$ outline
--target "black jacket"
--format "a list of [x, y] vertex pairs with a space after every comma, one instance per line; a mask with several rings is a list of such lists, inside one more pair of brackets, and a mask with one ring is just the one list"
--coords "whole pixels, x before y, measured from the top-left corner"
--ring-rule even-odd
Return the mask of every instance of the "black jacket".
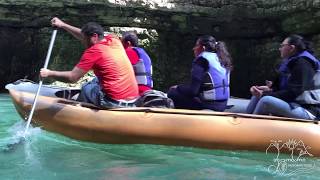
[[[288, 67], [289, 71], [289, 75], [286, 89], [279, 90], [279, 84], [277, 83], [273, 84], [272, 89], [273, 87], [273, 92], [265, 92], [264, 95], [267, 95], [279, 98], [289, 103], [291, 103], [295, 102], [295, 99], [306, 90], [310, 90], [310, 89], [314, 88], [313, 78], [316, 72], [316, 70], [315, 66], [313, 62], [307, 58], [303, 57], [298, 57], [289, 62]], [[302, 106], [310, 111], [315, 115], [315, 116], [320, 117], [320, 109], [319, 105], [302, 105]], [[280, 81], [275, 81], [278, 82]]]

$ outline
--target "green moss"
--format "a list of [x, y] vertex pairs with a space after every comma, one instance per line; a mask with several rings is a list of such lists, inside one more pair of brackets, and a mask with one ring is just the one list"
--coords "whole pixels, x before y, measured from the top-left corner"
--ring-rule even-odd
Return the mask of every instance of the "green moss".
[[285, 32], [290, 33], [309, 34], [314, 33], [318, 33], [320, 30], [320, 24], [318, 23], [319, 13], [307, 12], [302, 12], [304, 13], [295, 14], [288, 17], [282, 22], [282, 27]]
[[[248, 89], [252, 84], [262, 83], [273, 74], [275, 65], [279, 58], [277, 46], [282, 40], [282, 36], [293, 33], [297, 33], [308, 36], [315, 42], [317, 53], [320, 52], [319, 40], [320, 24], [316, 22], [320, 18], [319, 1], [294, 0], [290, 1], [278, 0], [255, 0], [251, 1], [237, 0], [226, 0], [212, 1], [208, 0], [194, 1], [175, 1], [175, 8], [170, 9], [161, 7], [149, 8], [150, 2], [132, 1], [125, 5], [111, 3], [107, 0], [63, 0], [59, 1], [51, 0], [0, 0], [0, 33], [1, 37], [0, 48], [1, 56], [0, 66], [3, 71], [0, 76], [4, 78], [4, 82], [9, 82], [27, 76], [32, 79], [37, 79], [39, 70], [42, 66], [47, 50], [52, 30], [49, 22], [51, 17], [58, 15], [66, 21], [79, 27], [87, 21], [96, 21], [105, 27], [114, 26], [123, 26], [140, 27], [157, 30], [158, 34], [152, 34], [150, 30], [139, 35], [153, 61], [155, 88], [165, 91], [172, 85], [182, 83], [190, 79], [190, 69], [193, 57], [192, 48], [197, 37], [204, 34], [210, 34], [216, 36], [218, 40], [226, 41], [234, 61], [234, 70], [231, 75], [232, 95], [243, 96], [249, 95]], [[79, 41], [75, 39], [63, 30], [59, 30], [53, 50], [52, 58], [48, 68], [59, 70], [70, 70], [78, 61], [84, 49]]]

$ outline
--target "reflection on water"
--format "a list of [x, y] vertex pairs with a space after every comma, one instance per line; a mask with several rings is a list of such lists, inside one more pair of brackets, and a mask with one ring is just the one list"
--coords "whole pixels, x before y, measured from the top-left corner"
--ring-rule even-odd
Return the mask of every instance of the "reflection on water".
[[[88, 143], [74, 140], [36, 128], [30, 128], [30, 131], [25, 141], [19, 143], [20, 133], [24, 131], [25, 124], [18, 115], [15, 110], [8, 95], [0, 93], [0, 179], [29, 179], [40, 180], [45, 179], [50, 180], [57, 179], [97, 179], [101, 180], [108, 179], [191, 179], [302, 179], [317, 179], [320, 172], [320, 163], [317, 158], [310, 158], [307, 160], [316, 166], [313, 170], [305, 172], [300, 172], [291, 176], [281, 176], [268, 171], [268, 167], [274, 164], [275, 154], [268, 154], [257, 152], [245, 152], [214, 150], [180, 147], [174, 147], [154, 145], [111, 145]], [[13, 148], [8, 150], [8, 144], [14, 144]], [[287, 154], [282, 158], [289, 158]]]

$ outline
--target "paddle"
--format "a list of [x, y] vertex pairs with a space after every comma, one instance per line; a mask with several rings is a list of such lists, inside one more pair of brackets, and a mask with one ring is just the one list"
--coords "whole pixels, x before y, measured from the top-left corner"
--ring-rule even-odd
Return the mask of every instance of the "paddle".
[[[36, 106], [37, 100], [38, 97], [41, 89], [41, 87], [43, 83], [42, 79], [40, 78], [39, 84], [36, 95], [35, 96], [31, 111], [28, 117], [27, 124], [24, 132], [22, 137], [21, 137], [16, 141], [18, 142], [13, 142], [7, 145], [5, 149], [3, 149], [3, 152], [11, 152], [16, 149], [17, 149], [17, 146], [22, 143], [25, 142], [26, 138], [26, 134], [30, 125], [33, 114]], [[49, 46], [47, 54], [45, 61], [44, 68], [47, 68], [51, 54], [53, 46], [57, 32], [56, 28], [53, 32]]]
[[[27, 123], [23, 136], [25, 139], [26, 135], [26, 134], [30, 125], [33, 114], [37, 103], [37, 101], [43, 82], [42, 78], [40, 78], [39, 84], [36, 95], [35, 96], [31, 111], [28, 117]], [[55, 39], [57, 32], [57, 30], [55, 29], [52, 34], [51, 39], [48, 50], [45, 61], [44, 68], [46, 69], [48, 65], [52, 50]]]

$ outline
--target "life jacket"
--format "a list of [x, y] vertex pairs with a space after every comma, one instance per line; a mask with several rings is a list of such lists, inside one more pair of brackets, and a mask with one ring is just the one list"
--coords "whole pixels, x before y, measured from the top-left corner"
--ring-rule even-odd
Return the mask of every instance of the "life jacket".
[[209, 68], [203, 83], [202, 84], [200, 90], [200, 96], [201, 100], [207, 101], [222, 100], [227, 100], [230, 96], [229, 81], [230, 83], [230, 71], [226, 69], [226, 68], [222, 66], [216, 53], [208, 52], [207, 53], [206, 51], [201, 53], [198, 57], [202, 57], [208, 61], [209, 63]]
[[296, 60], [297, 58], [302, 57], [310, 62], [314, 65], [316, 72], [313, 78], [313, 83], [312, 88], [306, 90], [294, 100], [300, 104], [320, 104], [320, 63], [318, 59], [317, 59], [311, 54], [307, 51], [305, 51], [295, 56], [283, 61], [279, 69], [281, 73], [280, 86], [281, 89], [287, 88], [288, 79], [290, 76], [290, 72], [288, 66], [288, 64], [292, 61]]
[[296, 56], [291, 57], [283, 60], [278, 70], [280, 73], [280, 83], [279, 88], [280, 90], [287, 89], [287, 86], [288, 80], [290, 76], [290, 72], [288, 66], [289, 63], [294, 60], [300, 57], [304, 57], [311, 61], [316, 67], [316, 69], [319, 69], [320, 65], [318, 60], [311, 54], [307, 51], [303, 51], [303, 52], [299, 54]]
[[151, 60], [147, 53], [141, 48], [137, 47], [133, 47], [133, 48], [137, 53], [139, 57], [139, 61], [135, 64], [134, 63], [133, 67], [135, 74], [136, 79], [139, 85], [145, 85], [150, 87], [153, 88], [152, 71], [152, 67]]

